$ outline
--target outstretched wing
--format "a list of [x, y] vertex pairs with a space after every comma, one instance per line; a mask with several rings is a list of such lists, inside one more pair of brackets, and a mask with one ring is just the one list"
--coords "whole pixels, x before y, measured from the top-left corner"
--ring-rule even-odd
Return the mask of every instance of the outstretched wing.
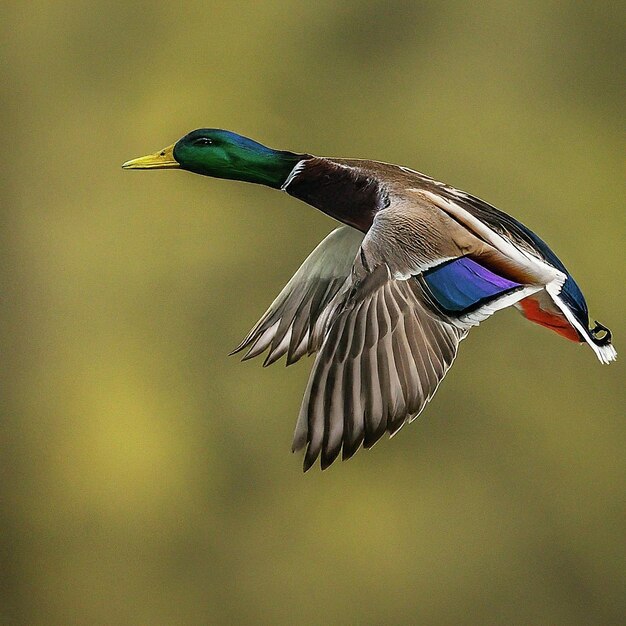
[[253, 358], [269, 348], [269, 352], [264, 365], [273, 363], [286, 353], [288, 364], [294, 363], [305, 354], [311, 354], [319, 349], [324, 335], [314, 331], [321, 315], [327, 320], [332, 314], [332, 304], [342, 289], [346, 289], [355, 257], [364, 238], [362, 233], [348, 226], [343, 226], [331, 232], [311, 253], [265, 313], [242, 342], [231, 354], [249, 348], [243, 360]]
[[416, 279], [394, 280], [387, 265], [380, 265], [365, 277], [345, 301], [342, 309], [332, 321], [311, 373], [294, 435], [293, 451], [307, 447], [304, 463], [305, 472], [321, 454], [321, 468], [329, 466], [343, 449], [343, 459], [351, 457], [362, 444], [369, 449], [386, 431], [392, 436], [404, 423], [417, 417], [432, 396], [454, 360], [459, 343], [467, 333], [467, 329], [454, 324], [436, 312], [422, 282]]

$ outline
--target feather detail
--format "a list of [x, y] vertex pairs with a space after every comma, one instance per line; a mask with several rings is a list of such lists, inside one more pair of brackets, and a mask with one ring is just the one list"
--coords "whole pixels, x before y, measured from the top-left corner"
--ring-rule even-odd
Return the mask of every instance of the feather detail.
[[287, 353], [287, 364], [292, 364], [305, 354], [317, 351], [324, 331], [315, 331], [321, 317], [323, 323], [333, 313], [332, 305], [325, 317], [324, 312], [346, 286], [356, 254], [363, 238], [362, 234], [346, 225], [330, 233], [309, 256], [254, 327], [231, 354], [249, 349], [243, 360], [255, 357], [269, 349], [264, 365], [270, 365]]
[[479, 308], [484, 303], [523, 287], [520, 283], [501, 277], [469, 258], [463, 257], [440, 265], [422, 274], [433, 296], [441, 307], [446, 311], [455, 314], [460, 314]]
[[365, 276], [347, 296], [340, 311], [331, 324], [311, 372], [294, 435], [293, 451], [306, 447], [303, 469], [308, 470], [319, 456], [322, 469], [328, 467], [341, 452], [344, 459], [351, 457], [361, 445], [370, 448], [386, 433], [396, 434], [403, 424], [417, 416], [432, 397], [456, 356], [458, 344], [468, 331], [456, 327], [444, 318], [434, 316], [426, 303], [427, 297], [420, 283], [414, 279], [399, 281], [393, 279], [387, 265], [381, 265]]
[[601, 363], [608, 364], [617, 359], [617, 353], [615, 349], [610, 343], [610, 334], [608, 343], [598, 343], [588, 328], [584, 327], [579, 321], [561, 297], [551, 293], [552, 298], [559, 307], [572, 326], [578, 330], [594, 352]]

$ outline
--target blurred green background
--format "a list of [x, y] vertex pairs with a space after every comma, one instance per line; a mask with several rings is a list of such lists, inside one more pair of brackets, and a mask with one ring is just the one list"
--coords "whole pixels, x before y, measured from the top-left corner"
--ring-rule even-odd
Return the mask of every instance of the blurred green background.
[[[5, 624], [618, 624], [625, 611], [625, 394], [623, 114], [624, 13], [619, 4], [578, 2], [322, 1], [314, 2], [3, 2], [1, 31], [2, 199], [1, 292], [2, 377], [0, 545], [3, 563], [0, 621]], [[301, 459], [290, 454], [291, 435], [311, 362], [265, 368], [227, 356], [318, 241], [335, 226], [325, 215], [266, 188], [172, 172], [125, 172], [121, 162], [159, 149], [201, 125], [235, 130], [276, 148], [404, 163], [487, 199], [532, 226], [555, 248], [585, 291], [593, 316], [612, 328], [622, 361], [602, 367], [591, 353], [505, 310], [471, 333], [452, 372], [420, 420], [347, 463], [301, 474]]]

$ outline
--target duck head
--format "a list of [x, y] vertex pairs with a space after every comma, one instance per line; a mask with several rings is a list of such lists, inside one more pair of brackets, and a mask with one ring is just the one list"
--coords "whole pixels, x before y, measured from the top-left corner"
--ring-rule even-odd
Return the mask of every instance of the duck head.
[[170, 146], [150, 155], [131, 160], [121, 165], [125, 169], [164, 169], [177, 168], [203, 175], [219, 178], [238, 180], [266, 185], [275, 188], [280, 188], [298, 162], [311, 156], [285, 151], [275, 150], [233, 132], [219, 129], [198, 129], [189, 133]]

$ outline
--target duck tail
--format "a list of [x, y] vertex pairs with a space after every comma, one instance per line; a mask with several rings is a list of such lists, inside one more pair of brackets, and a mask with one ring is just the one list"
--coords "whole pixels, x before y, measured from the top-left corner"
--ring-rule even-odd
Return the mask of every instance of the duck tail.
[[610, 330], [596, 320], [594, 320], [595, 326], [587, 330], [587, 335], [591, 341], [590, 345], [598, 357], [601, 362], [607, 364], [617, 359], [617, 353], [612, 343], [612, 334]]
[[568, 322], [577, 330], [581, 337], [592, 349], [601, 363], [606, 364], [616, 360], [617, 356], [617, 352], [612, 344], [612, 333], [607, 327], [595, 321], [595, 326], [591, 329], [574, 312], [566, 303], [559, 292], [549, 284], [546, 289], [555, 303], [561, 310]]

